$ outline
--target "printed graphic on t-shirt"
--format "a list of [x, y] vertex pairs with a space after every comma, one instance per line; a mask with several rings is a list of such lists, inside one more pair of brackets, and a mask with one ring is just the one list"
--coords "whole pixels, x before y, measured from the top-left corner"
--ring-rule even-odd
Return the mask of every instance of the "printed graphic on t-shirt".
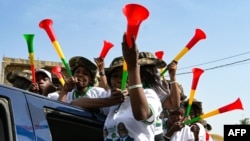
[[[124, 123], [122, 122], [120, 122], [117, 126], [116, 130], [118, 134], [119, 135], [117, 135], [113, 136], [113, 134], [117, 134], [115, 132], [111, 133], [111, 135], [112, 133], [112, 138], [116, 138], [114, 137], [118, 136], [118, 139], [114, 140], [115, 141], [134, 141], [134, 138], [130, 137], [129, 134], [129, 133]], [[104, 132], [104, 135], [105, 141], [113, 141], [112, 139], [107, 138], [108, 135], [110, 131], [113, 131], [113, 129], [109, 130], [111, 129], [107, 129], [105, 128], [103, 132]]]

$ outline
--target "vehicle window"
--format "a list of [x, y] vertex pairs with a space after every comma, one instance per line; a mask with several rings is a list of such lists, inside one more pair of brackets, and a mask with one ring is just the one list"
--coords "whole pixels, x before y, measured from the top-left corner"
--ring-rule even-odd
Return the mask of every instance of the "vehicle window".
[[4, 128], [4, 120], [5, 116], [4, 112], [5, 112], [3, 108], [2, 107], [1, 105], [0, 108], [0, 140], [5, 140], [5, 133], [6, 135]]
[[52, 109], [45, 109], [46, 116], [50, 130], [53, 141], [67, 141], [71, 140], [78, 141], [76, 140], [87, 141], [102, 141], [103, 139], [103, 133], [102, 126], [103, 128], [103, 123], [84, 117], [63, 112]]
[[13, 141], [13, 136], [11, 130], [12, 132], [11, 127], [12, 127], [11, 124], [10, 112], [8, 111], [10, 111], [8, 106], [9, 104], [8, 105], [8, 100], [5, 98], [0, 97], [0, 140], [3, 141]]

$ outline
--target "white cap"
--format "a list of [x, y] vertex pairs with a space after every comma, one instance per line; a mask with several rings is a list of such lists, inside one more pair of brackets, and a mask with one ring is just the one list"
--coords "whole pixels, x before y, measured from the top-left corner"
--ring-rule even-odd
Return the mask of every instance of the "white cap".
[[46, 74], [49, 78], [52, 83], [52, 76], [50, 72], [44, 69], [40, 69], [36, 71], [36, 74], [40, 72]]

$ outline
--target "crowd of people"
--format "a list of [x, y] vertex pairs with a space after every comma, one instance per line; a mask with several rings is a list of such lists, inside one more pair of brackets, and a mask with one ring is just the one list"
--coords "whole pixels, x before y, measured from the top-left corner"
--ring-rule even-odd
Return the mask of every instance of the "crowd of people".
[[[132, 42], [132, 46], [129, 46], [126, 41], [126, 34], [124, 34], [122, 40], [122, 56], [118, 56], [113, 59], [109, 67], [105, 68], [104, 59], [97, 57], [92, 61], [82, 56], [74, 56], [69, 60], [69, 64], [73, 77], [65, 78], [65, 84], [59, 88], [54, 85], [52, 79], [52, 74], [47, 70], [41, 68], [36, 70], [36, 82], [31, 82], [31, 73], [27, 71], [17, 72], [11, 72], [6, 75], [7, 80], [15, 87], [29, 91], [35, 94], [43, 95], [48, 98], [65, 102], [92, 112], [97, 112], [106, 115], [106, 119], [103, 128], [104, 141], [213, 141], [208, 132], [213, 128], [203, 120], [185, 125], [184, 121], [194, 118], [203, 114], [201, 101], [195, 100], [191, 109], [190, 116], [186, 117], [185, 113], [188, 103], [181, 84], [178, 83], [176, 75], [178, 62], [173, 61], [168, 64], [164, 61], [156, 58], [154, 54], [150, 52], [139, 51], [134, 37], [131, 37]], [[123, 66], [125, 62], [127, 65], [127, 74], [125, 89], [121, 88], [124, 70]], [[167, 68], [169, 79], [163, 79], [159, 74], [160, 68]], [[97, 74], [99, 82], [96, 84], [97, 78]]]

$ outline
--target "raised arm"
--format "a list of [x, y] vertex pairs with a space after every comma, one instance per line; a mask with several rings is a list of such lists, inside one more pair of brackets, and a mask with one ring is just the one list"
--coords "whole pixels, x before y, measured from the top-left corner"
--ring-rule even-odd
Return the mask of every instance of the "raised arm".
[[94, 60], [98, 68], [99, 75], [100, 79], [101, 85], [99, 83], [100, 87], [102, 87], [107, 91], [110, 89], [108, 83], [107, 84], [107, 79], [105, 73], [105, 68], [104, 70], [105, 65], [104, 60], [102, 58], [98, 57], [99, 58], [94, 58]]
[[148, 103], [146, 97], [144, 93], [144, 88], [143, 90], [140, 74], [140, 67], [138, 64], [138, 57], [139, 53], [134, 38], [132, 38], [132, 45], [133, 46], [129, 47], [126, 41], [126, 36], [124, 33], [123, 37], [122, 48], [124, 58], [127, 64], [128, 74], [128, 89], [130, 97], [133, 115], [136, 120], [145, 120], [149, 118], [152, 114], [150, 108], [148, 107]]
[[167, 66], [170, 78], [170, 94], [165, 100], [164, 102], [163, 100], [163, 108], [166, 109], [174, 110], [179, 108], [180, 106], [180, 93], [181, 93], [179, 88], [178, 85], [176, 77], [177, 63], [178, 62], [173, 61]]

